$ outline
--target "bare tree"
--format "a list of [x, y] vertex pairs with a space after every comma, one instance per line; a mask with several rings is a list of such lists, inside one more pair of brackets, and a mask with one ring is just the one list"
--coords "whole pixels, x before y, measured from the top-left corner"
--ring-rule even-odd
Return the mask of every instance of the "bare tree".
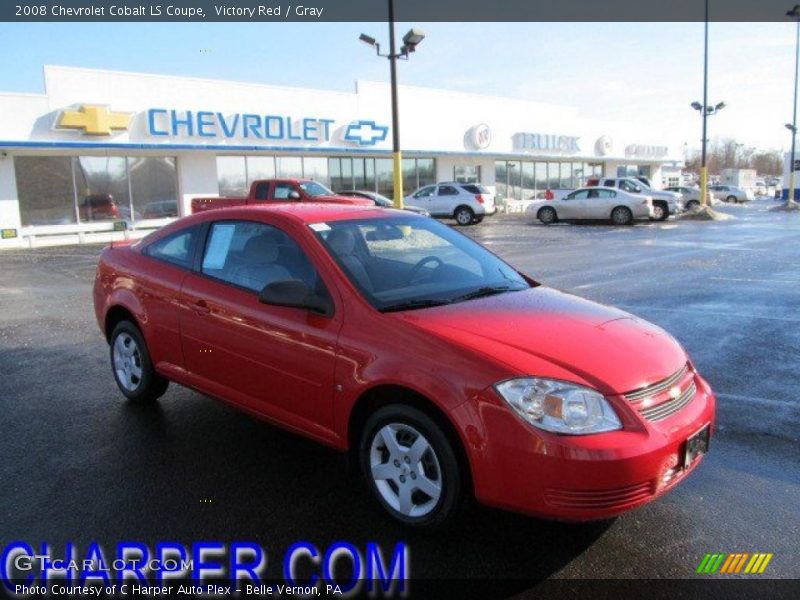
[[[783, 156], [778, 150], [761, 150], [741, 144], [730, 138], [715, 138], [707, 147], [707, 164], [710, 174], [719, 175], [722, 169], [731, 168], [746, 168], [755, 169], [759, 175], [781, 175], [783, 170]], [[696, 150], [686, 159], [686, 167], [688, 171], [699, 172], [700, 162], [700, 152]]]

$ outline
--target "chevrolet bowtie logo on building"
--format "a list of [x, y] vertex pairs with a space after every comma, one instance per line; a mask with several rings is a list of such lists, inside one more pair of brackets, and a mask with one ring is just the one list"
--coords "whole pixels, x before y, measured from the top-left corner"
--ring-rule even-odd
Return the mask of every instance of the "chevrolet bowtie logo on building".
[[346, 141], [354, 142], [363, 146], [370, 146], [386, 139], [389, 127], [377, 125], [375, 121], [360, 120], [349, 124], [344, 137]]
[[773, 553], [707, 553], [696, 570], [697, 574], [762, 574], [765, 570], [773, 557]]
[[85, 135], [104, 136], [110, 136], [114, 130], [118, 131], [127, 130], [132, 118], [132, 113], [112, 112], [107, 105], [79, 105], [78, 110], [63, 110], [59, 116], [56, 127], [60, 129], [81, 129]]

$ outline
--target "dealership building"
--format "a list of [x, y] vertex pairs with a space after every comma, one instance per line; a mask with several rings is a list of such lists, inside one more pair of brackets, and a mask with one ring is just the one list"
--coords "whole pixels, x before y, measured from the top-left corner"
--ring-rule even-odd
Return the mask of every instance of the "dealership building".
[[[303, 177], [317, 180], [337, 191], [352, 189], [374, 190], [391, 198], [393, 191], [389, 85], [360, 81], [348, 92], [76, 68], [45, 66], [43, 94], [0, 93], [0, 247], [28, 247], [66, 243], [103, 242], [123, 236], [139, 236], [187, 212], [194, 196], [243, 195], [252, 180], [273, 177]], [[400, 87], [404, 193], [438, 181], [482, 182], [513, 210], [550, 190], [579, 188], [590, 176], [644, 175], [659, 185], [662, 166], [683, 162], [680, 148], [667, 146], [662, 140], [642, 139], [637, 130], [643, 123], [616, 123], [588, 118], [569, 106], [501, 97], [413, 87]]]

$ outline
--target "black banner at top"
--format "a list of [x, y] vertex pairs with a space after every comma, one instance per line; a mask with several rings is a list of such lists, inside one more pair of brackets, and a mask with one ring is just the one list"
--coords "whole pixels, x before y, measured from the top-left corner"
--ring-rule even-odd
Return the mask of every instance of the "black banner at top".
[[[0, 5], [0, 22], [119, 22], [128, 21], [151, 22], [161, 21], [186, 22], [269, 22], [284, 21], [307, 22], [344, 22], [387, 21], [388, 0], [199, 0], [152, 2], [145, 0], [1, 0]], [[705, 0], [395, 0], [396, 21], [483, 22], [632, 22], [684, 22], [705, 20]], [[793, 7], [791, 0], [709, 0], [709, 21], [748, 22], [787, 21], [786, 12]]]

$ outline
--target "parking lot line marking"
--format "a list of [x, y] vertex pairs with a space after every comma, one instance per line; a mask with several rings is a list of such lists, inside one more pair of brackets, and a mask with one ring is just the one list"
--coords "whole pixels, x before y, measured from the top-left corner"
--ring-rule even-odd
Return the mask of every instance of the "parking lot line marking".
[[660, 307], [638, 306], [621, 304], [617, 303], [616, 306], [625, 310], [634, 311], [646, 311], [650, 310], [682, 313], [689, 312], [694, 312], [706, 314], [712, 314], [719, 318], [721, 317], [751, 319], [773, 320], [789, 322], [800, 322], [800, 318], [783, 317], [726, 312], [721, 312], [713, 310], [685, 307], [678, 309]]
[[730, 281], [746, 282], [765, 283], [793, 283], [800, 284], [800, 280], [794, 280], [768, 279], [746, 278], [713, 277], [709, 278], [713, 280]]

